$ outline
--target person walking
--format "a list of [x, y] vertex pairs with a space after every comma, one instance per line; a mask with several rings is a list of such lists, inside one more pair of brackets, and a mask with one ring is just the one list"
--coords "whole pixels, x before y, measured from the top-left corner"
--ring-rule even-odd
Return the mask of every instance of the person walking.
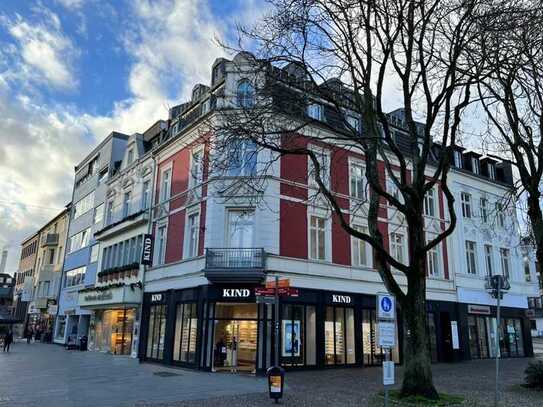
[[3, 352], [7, 352], [9, 353], [11, 343], [13, 342], [13, 333], [10, 331], [5, 335], [4, 340]]
[[32, 328], [28, 328], [26, 332], [26, 336], [25, 334], [27, 340], [27, 344], [30, 344], [31, 342], [32, 337], [33, 335]]

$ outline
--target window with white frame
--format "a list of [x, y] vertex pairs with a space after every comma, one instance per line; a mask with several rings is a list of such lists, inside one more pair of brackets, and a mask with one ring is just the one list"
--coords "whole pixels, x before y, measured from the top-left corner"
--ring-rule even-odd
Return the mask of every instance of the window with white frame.
[[327, 255], [326, 250], [326, 219], [321, 217], [312, 215], [310, 216], [309, 231], [309, 258], [317, 260], [326, 260]]
[[256, 176], [258, 150], [256, 144], [249, 140], [238, 140], [238, 141], [230, 143], [227, 149], [228, 157], [227, 156], [228, 163], [227, 176]]
[[355, 163], [350, 163], [350, 196], [361, 200], [365, 199], [365, 181], [364, 168], [362, 165]]
[[[442, 273], [441, 270], [441, 252], [440, 254], [441, 243], [429, 249], [426, 256], [427, 258], [427, 274], [432, 277], [441, 277]], [[435, 238], [435, 236], [428, 235], [428, 240], [431, 240]]]
[[67, 271], [65, 275], [65, 287], [70, 287], [78, 285], [83, 283], [86, 271], [86, 267], [84, 266], [79, 268], [78, 268]]
[[475, 174], [480, 174], [480, 164], [479, 160], [475, 157], [472, 157], [472, 169]]
[[134, 153], [133, 149], [130, 149], [127, 154], [127, 166], [128, 166], [133, 163], [134, 157]]
[[147, 180], [143, 182], [142, 195], [142, 209], [145, 210], [149, 208], [151, 196], [151, 192], [150, 187], [151, 183], [150, 180]]
[[[358, 266], [371, 267], [372, 260], [371, 257], [372, 250], [371, 249], [371, 245], [363, 240], [357, 238], [351, 235], [352, 247], [352, 266]], [[353, 225], [354, 229], [366, 234], [368, 234], [368, 230], [367, 226]]]
[[471, 200], [471, 196], [469, 193], [463, 192], [461, 193], [461, 197], [462, 213], [464, 218], [471, 218], [472, 216]]
[[102, 222], [103, 221], [104, 213], [104, 205], [103, 203], [99, 205], [94, 209], [93, 222], [93, 224], [97, 224]]
[[426, 192], [424, 199], [424, 212], [426, 216], [429, 216], [434, 217], [436, 213], [436, 208], [435, 210], [436, 205], [435, 192], [434, 187]]
[[525, 280], [527, 282], [531, 282], [531, 277], [530, 262], [530, 258], [527, 256], [526, 255], [523, 259], [523, 264]]
[[488, 200], [485, 198], [481, 198], [480, 201], [480, 213], [481, 219], [483, 223], [487, 223], [488, 221]]
[[357, 117], [352, 115], [348, 115], [347, 114], [346, 119], [352, 131], [353, 129], [357, 134], [360, 133], [360, 127], [361, 129], [360, 123], [360, 119]]
[[[320, 169], [319, 173], [321, 179], [326, 187], [329, 183], [330, 173], [330, 159], [328, 151], [321, 148], [315, 147], [310, 147], [310, 149], [315, 155], [320, 165]], [[319, 188], [317, 182], [317, 177], [316, 179], [317, 172], [312, 160], [309, 155], [307, 156], [308, 164], [308, 185], [314, 188]]]
[[500, 248], [501, 265], [502, 269], [502, 275], [508, 278], [509, 278], [510, 274], [511, 267], [510, 262], [510, 249], [506, 248]]
[[162, 225], [157, 227], [157, 233], [155, 259], [155, 265], [159, 265], [164, 264], [165, 259], [166, 245], [166, 225]]
[[127, 217], [130, 213], [131, 199], [131, 191], [128, 191], [124, 193], [123, 202], [122, 216], [123, 218]]
[[[398, 187], [390, 175], [388, 175], [386, 181], [386, 191], [395, 198], [401, 203], [403, 203], [403, 197]], [[399, 178], [399, 174], [394, 174], [397, 179]]]
[[227, 246], [231, 248], [250, 248], [254, 246], [254, 234], [255, 212], [251, 207], [246, 209], [229, 209], [227, 212]]
[[69, 252], [71, 253], [81, 249], [87, 246], [88, 246], [90, 238], [91, 231], [90, 227], [70, 237], [69, 246]]
[[95, 244], [91, 247], [90, 258], [89, 262], [91, 263], [98, 262], [99, 250], [100, 245], [99, 244]]
[[497, 225], [502, 228], [504, 227], [505, 223], [505, 216], [502, 203], [500, 202], [496, 202], [495, 207], [496, 216], [497, 220]]
[[184, 258], [189, 258], [196, 257], [198, 254], [199, 227], [199, 212], [192, 212], [187, 215], [187, 218], [185, 230], [185, 243]]
[[400, 263], [404, 263], [406, 259], [405, 254], [405, 239], [403, 234], [398, 232], [392, 232], [390, 235], [390, 246], [391, 256]]
[[191, 157], [190, 177], [189, 184], [190, 188], [194, 187], [198, 185], [202, 182], [203, 178], [203, 149], [199, 149], [192, 152]]
[[161, 194], [160, 193], [161, 198], [161, 202], [165, 202], [169, 200], [170, 196], [171, 178], [171, 169], [167, 169], [162, 172], [161, 181], [161, 190], [160, 188]]
[[488, 276], [492, 276], [494, 272], [493, 265], [493, 249], [492, 245], [485, 244], [484, 247], [485, 257], [485, 261], [486, 275]]
[[496, 167], [494, 163], [489, 163], [487, 164], [488, 168], [489, 179], [494, 180], [496, 179]]
[[454, 151], [454, 163], [455, 167], [460, 168], [462, 168], [462, 153], [459, 151]]
[[254, 88], [250, 81], [246, 79], [244, 79], [239, 82], [237, 89], [237, 103], [239, 107], [248, 108], [254, 106], [254, 97], [255, 93]]
[[106, 224], [111, 224], [113, 221], [113, 200], [111, 200], [107, 202], [106, 215]]
[[73, 219], [75, 219], [91, 210], [93, 208], [94, 202], [94, 191], [93, 191], [78, 201], [74, 206], [73, 215]]
[[476, 249], [476, 243], [473, 241], [466, 240], [465, 243], [466, 254], [467, 270], [468, 274], [471, 274], [476, 275], [477, 273], [477, 267], [476, 262], [477, 264]]
[[322, 105], [321, 105], [317, 103], [312, 103], [308, 105], [307, 110], [307, 115], [311, 118], [315, 120], [322, 120], [322, 116], [323, 110]]

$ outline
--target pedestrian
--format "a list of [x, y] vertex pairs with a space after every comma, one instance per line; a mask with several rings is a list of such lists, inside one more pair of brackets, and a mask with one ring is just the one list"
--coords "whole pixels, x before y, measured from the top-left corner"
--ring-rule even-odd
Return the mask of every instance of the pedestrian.
[[7, 352], [9, 353], [11, 343], [13, 342], [13, 334], [10, 329], [10, 331], [5, 335], [4, 340], [3, 352]]
[[30, 344], [31, 340], [33, 335], [32, 328], [28, 328], [26, 331], [26, 335], [25, 336], [27, 340], [27, 344]]

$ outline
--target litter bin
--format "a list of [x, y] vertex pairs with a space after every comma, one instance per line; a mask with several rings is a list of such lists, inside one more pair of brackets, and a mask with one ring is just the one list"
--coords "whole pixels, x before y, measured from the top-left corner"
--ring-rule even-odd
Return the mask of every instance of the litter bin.
[[283, 397], [284, 380], [285, 372], [283, 368], [278, 366], [273, 366], [268, 369], [266, 373], [268, 378], [268, 386], [269, 394], [270, 398], [275, 400], [275, 403], [278, 403], [278, 400]]
[[79, 350], [82, 351], [87, 351], [88, 343], [88, 337], [86, 336], [81, 336], [79, 340]]

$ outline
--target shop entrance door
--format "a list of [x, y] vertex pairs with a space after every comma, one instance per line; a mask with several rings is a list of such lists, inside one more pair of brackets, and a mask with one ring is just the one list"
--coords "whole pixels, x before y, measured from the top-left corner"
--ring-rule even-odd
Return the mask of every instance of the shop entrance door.
[[227, 371], [235, 373], [239, 372], [254, 373], [256, 369], [256, 349], [257, 321], [247, 320], [216, 320], [214, 340], [215, 347], [214, 354], [214, 367], [216, 371]]

